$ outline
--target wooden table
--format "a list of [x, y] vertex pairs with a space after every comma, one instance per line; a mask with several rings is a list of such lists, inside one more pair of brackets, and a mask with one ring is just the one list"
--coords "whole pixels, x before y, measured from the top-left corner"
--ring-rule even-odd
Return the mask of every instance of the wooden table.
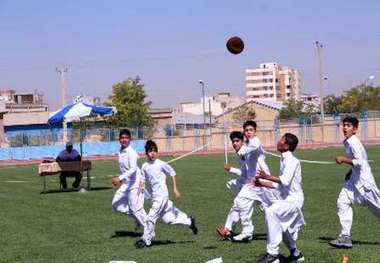
[[90, 181], [90, 170], [92, 169], [92, 165], [90, 160], [82, 160], [84, 161], [62, 162], [53, 162], [41, 163], [38, 167], [38, 173], [42, 178], [43, 176], [43, 193], [46, 193], [46, 176], [50, 176], [54, 175], [59, 174], [63, 171], [71, 171], [82, 172], [86, 171], [87, 175], [87, 190], [90, 190], [91, 186]]

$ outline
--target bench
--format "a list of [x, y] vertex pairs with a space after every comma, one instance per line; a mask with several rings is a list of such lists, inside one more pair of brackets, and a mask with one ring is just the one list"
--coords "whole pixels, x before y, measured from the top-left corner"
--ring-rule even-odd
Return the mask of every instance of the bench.
[[39, 164], [38, 169], [38, 173], [43, 179], [43, 189], [42, 193], [46, 193], [47, 191], [46, 176], [50, 176], [59, 174], [63, 171], [73, 171], [82, 172], [80, 173], [86, 172], [87, 174], [87, 190], [91, 190], [90, 175], [90, 170], [92, 169], [92, 165], [90, 160], [82, 160], [84, 161], [62, 162], [46, 162]]

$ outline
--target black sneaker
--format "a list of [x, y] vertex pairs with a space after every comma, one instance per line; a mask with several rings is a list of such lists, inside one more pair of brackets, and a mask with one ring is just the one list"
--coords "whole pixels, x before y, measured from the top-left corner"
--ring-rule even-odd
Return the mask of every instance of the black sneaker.
[[287, 256], [287, 262], [304, 262], [305, 260], [304, 256], [301, 251], [298, 256], [296, 256], [292, 253], [288, 258]]
[[198, 228], [197, 227], [195, 218], [192, 216], [190, 216], [191, 224], [189, 227], [192, 231], [194, 235], [197, 235], [198, 231]]
[[345, 235], [341, 235], [335, 240], [333, 240], [329, 242], [329, 246], [330, 245], [337, 248], [343, 248], [348, 249], [352, 248], [352, 241], [350, 236]]
[[267, 253], [267, 254], [264, 255], [257, 260], [256, 263], [280, 263], [280, 257], [277, 255], [272, 255]]
[[137, 249], [141, 249], [146, 247], [150, 247], [152, 245], [148, 245], [143, 241], [145, 240], [139, 240], [135, 242], [135, 246]]

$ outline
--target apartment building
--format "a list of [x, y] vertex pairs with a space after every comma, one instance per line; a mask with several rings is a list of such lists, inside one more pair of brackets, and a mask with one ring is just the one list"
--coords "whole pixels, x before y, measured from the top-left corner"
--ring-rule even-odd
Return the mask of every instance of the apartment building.
[[281, 102], [291, 98], [298, 99], [300, 98], [300, 76], [298, 71], [285, 66], [281, 66], [274, 62], [273, 62], [259, 64], [259, 68], [250, 69], [246, 69], [245, 73], [246, 91], [246, 101], [277, 101]]

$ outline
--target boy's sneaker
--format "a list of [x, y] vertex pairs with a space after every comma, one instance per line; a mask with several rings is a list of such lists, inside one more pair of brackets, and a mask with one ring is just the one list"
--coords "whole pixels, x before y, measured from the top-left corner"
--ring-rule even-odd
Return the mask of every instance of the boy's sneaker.
[[192, 231], [194, 235], [197, 235], [198, 231], [198, 228], [197, 227], [195, 218], [192, 216], [190, 216], [191, 223], [189, 227]]
[[300, 253], [296, 256], [292, 253], [291, 254], [288, 258], [287, 256], [287, 262], [303, 262], [305, 261], [304, 254], [303, 256], [302, 252], [298, 252]]
[[228, 229], [224, 227], [220, 227], [216, 229], [217, 234], [221, 237], [226, 240], [231, 240], [233, 236], [233, 232]]
[[264, 255], [257, 260], [256, 263], [280, 263], [280, 257], [277, 255], [272, 255], [267, 253], [267, 254]]
[[239, 242], [248, 242], [252, 241], [253, 237], [252, 235], [249, 235], [241, 233], [242, 234], [237, 235], [232, 237], [232, 241]]
[[329, 242], [329, 246], [330, 245], [337, 248], [344, 248], [348, 249], [352, 248], [352, 241], [350, 236], [345, 235], [341, 235], [335, 240], [333, 240]]
[[145, 240], [139, 240], [135, 242], [135, 246], [137, 249], [141, 249], [146, 247], [150, 247], [152, 245], [148, 245], [143, 241]]

